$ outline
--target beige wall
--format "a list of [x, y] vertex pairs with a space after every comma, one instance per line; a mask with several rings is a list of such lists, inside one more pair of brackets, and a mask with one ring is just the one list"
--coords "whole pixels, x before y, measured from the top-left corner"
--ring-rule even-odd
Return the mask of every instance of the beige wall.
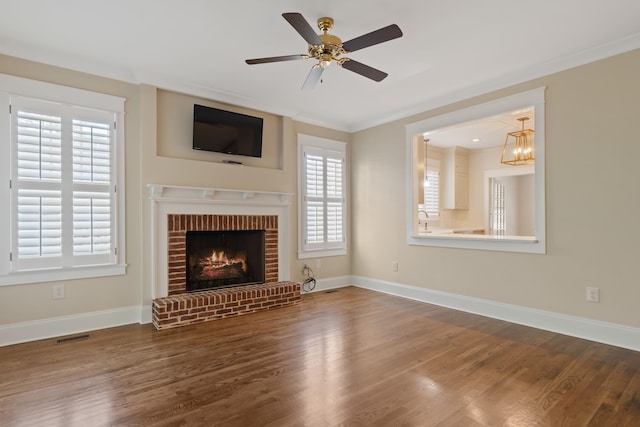
[[[640, 143], [637, 130], [640, 106], [640, 50], [638, 50], [415, 116], [355, 133], [352, 138], [353, 174], [353, 212], [354, 224], [352, 273], [355, 275], [625, 325], [639, 327], [640, 273], [636, 267], [640, 237], [640, 193], [636, 188], [640, 178]], [[547, 255], [541, 255], [429, 247], [407, 246], [406, 239], [405, 124], [413, 122], [546, 85], [546, 191]], [[585, 303], [585, 286], [595, 286], [601, 288], [601, 304]], [[399, 260], [399, 272], [392, 272], [391, 263]]]
[[[221, 163], [227, 157], [219, 154], [195, 152], [191, 149], [193, 103], [199, 103], [225, 109], [224, 104], [184, 94], [177, 94], [143, 84], [142, 89], [142, 152], [141, 167], [143, 188], [150, 184], [167, 184], [196, 187], [297, 193], [296, 133], [303, 133], [348, 142], [349, 134], [315, 126], [297, 123], [290, 119], [254, 110], [232, 107], [233, 111], [259, 116], [264, 119], [264, 130], [263, 151], [267, 154], [264, 159], [233, 158], [247, 163], [242, 167]], [[317, 278], [344, 276], [350, 273], [350, 256], [322, 258], [320, 270], [315, 268], [315, 259], [297, 260], [297, 204], [295, 196], [289, 209], [290, 267], [290, 280], [303, 281], [302, 266], [306, 263], [315, 270]], [[148, 221], [143, 221], [144, 246], [143, 257], [144, 270], [143, 302], [148, 305], [151, 300], [151, 284], [150, 235]], [[145, 199], [143, 206], [143, 218], [150, 218], [150, 203]]]
[[[638, 256], [640, 196], [635, 184], [640, 181], [640, 169], [635, 164], [640, 155], [636, 125], [640, 112], [640, 50], [598, 62], [354, 134], [345, 133], [296, 122], [289, 118], [269, 116], [282, 136], [269, 142], [281, 146], [272, 148], [281, 152], [275, 168], [272, 164], [239, 168], [208, 159], [196, 159], [183, 155], [191, 141], [182, 122], [170, 127], [157, 123], [168, 111], [201, 98], [177, 96], [175, 101], [155, 87], [125, 83], [0, 55], [0, 72], [9, 74], [126, 97], [126, 243], [128, 268], [126, 276], [66, 281], [66, 299], [51, 300], [51, 283], [0, 286], [0, 325], [150, 304], [150, 212], [146, 184], [155, 183], [203, 187], [296, 192], [296, 133], [302, 133], [349, 142], [348, 155], [352, 168], [351, 180], [349, 256], [324, 258], [317, 277], [327, 278], [351, 274], [621, 324], [640, 327], [637, 305], [640, 300], [640, 275], [635, 267]], [[405, 233], [406, 203], [405, 124], [538, 87], [546, 86], [546, 154], [547, 255], [538, 255], [408, 246]], [[301, 280], [300, 268], [305, 262], [315, 267], [315, 260], [298, 260], [294, 251], [297, 247], [296, 202], [291, 204], [291, 279]], [[601, 288], [601, 304], [584, 303], [585, 285]], [[399, 261], [399, 272], [391, 272], [391, 261]], [[176, 153], [168, 144], [181, 144]]]
[[[83, 279], [54, 282], [5, 286], [0, 286], [0, 325], [10, 324], [97, 311], [139, 306], [142, 301], [142, 266], [140, 262], [142, 232], [140, 221], [141, 198], [140, 175], [140, 100], [137, 86], [121, 82], [80, 73], [0, 55], [0, 73], [12, 75], [114, 95], [126, 98], [125, 109], [125, 132], [126, 216], [126, 261], [128, 265], [126, 275], [95, 279]], [[52, 300], [52, 284], [65, 283], [65, 299]]]
[[[224, 160], [232, 160], [241, 162], [246, 166], [270, 169], [283, 169], [283, 118], [272, 114], [257, 111], [165, 90], [157, 90], [157, 154], [163, 157], [220, 163]], [[194, 104], [198, 104], [243, 114], [259, 117], [263, 119], [263, 146], [261, 157], [233, 156], [217, 153], [193, 150], [192, 145], [193, 110]]]
[[[191, 147], [191, 125], [194, 102], [224, 108], [225, 104], [197, 97], [174, 93], [146, 85], [135, 85], [0, 55], [0, 73], [7, 74], [119, 96], [126, 98], [125, 110], [126, 164], [126, 250], [127, 274], [123, 276], [7, 286], [0, 286], [0, 326], [93, 312], [151, 305], [150, 206], [147, 189], [147, 184], [167, 184], [185, 186], [297, 193], [296, 136], [297, 132], [349, 142], [350, 134], [295, 122], [291, 119], [253, 110], [229, 106], [232, 110], [265, 118], [265, 157], [261, 159], [246, 159], [247, 166], [239, 167], [221, 163], [222, 157], [213, 153], [194, 153]], [[302, 282], [302, 264], [307, 263], [315, 270], [315, 259], [297, 260], [297, 210], [295, 197], [290, 208], [290, 278]], [[321, 268], [316, 271], [316, 277], [321, 278], [349, 275], [351, 269], [350, 256], [322, 258]], [[52, 284], [64, 283], [66, 290], [65, 299], [52, 300]]]

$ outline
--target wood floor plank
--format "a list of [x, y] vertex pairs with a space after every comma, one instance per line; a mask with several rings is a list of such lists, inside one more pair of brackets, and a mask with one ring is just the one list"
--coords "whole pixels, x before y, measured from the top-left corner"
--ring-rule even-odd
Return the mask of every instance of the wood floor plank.
[[135, 325], [90, 332], [87, 336], [66, 341], [46, 340], [0, 348], [0, 426], [396, 426], [640, 426], [640, 353], [356, 288], [343, 288], [336, 292], [304, 295], [300, 305], [157, 332], [151, 325]]

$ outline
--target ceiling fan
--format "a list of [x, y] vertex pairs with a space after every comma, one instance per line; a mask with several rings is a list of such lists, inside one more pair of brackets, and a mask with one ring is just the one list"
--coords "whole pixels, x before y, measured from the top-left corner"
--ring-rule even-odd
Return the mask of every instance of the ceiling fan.
[[312, 90], [320, 80], [324, 69], [334, 61], [341, 67], [378, 82], [382, 81], [389, 74], [349, 58], [341, 56], [361, 49], [401, 37], [403, 33], [397, 25], [393, 24], [344, 42], [338, 37], [327, 33], [333, 26], [334, 22], [332, 18], [324, 17], [318, 19], [317, 24], [322, 33], [318, 35], [300, 13], [282, 13], [283, 18], [309, 43], [308, 54], [302, 54], [252, 59], [247, 59], [246, 63], [250, 65], [312, 58], [318, 61], [311, 69], [303, 85], [302, 90]]

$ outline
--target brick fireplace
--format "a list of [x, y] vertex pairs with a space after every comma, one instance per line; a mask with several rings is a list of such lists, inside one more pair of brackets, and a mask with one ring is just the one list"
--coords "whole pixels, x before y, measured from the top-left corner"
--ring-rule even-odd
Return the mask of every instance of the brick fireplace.
[[[154, 265], [152, 320], [158, 330], [294, 304], [300, 300], [300, 284], [288, 281], [288, 210], [290, 193], [272, 193], [151, 185], [153, 242], [152, 247], [152, 261]], [[187, 293], [186, 246], [187, 231], [217, 231], [265, 230], [265, 281], [261, 283], [192, 292]]]
[[205, 215], [183, 214], [168, 214], [168, 295], [174, 295], [186, 292], [186, 235], [188, 231], [224, 231], [247, 230], [265, 230], [265, 283], [274, 283], [278, 281], [278, 217], [274, 215]]

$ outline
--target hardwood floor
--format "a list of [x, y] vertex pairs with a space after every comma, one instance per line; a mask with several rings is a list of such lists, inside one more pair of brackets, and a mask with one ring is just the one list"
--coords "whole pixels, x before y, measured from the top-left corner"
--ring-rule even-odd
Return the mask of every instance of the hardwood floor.
[[165, 331], [155, 331], [151, 325], [133, 325], [94, 332], [62, 342], [54, 339], [0, 348], [0, 426], [339, 426], [640, 426], [640, 353], [494, 320], [356, 288], [344, 288], [334, 292], [305, 295], [299, 305]]

